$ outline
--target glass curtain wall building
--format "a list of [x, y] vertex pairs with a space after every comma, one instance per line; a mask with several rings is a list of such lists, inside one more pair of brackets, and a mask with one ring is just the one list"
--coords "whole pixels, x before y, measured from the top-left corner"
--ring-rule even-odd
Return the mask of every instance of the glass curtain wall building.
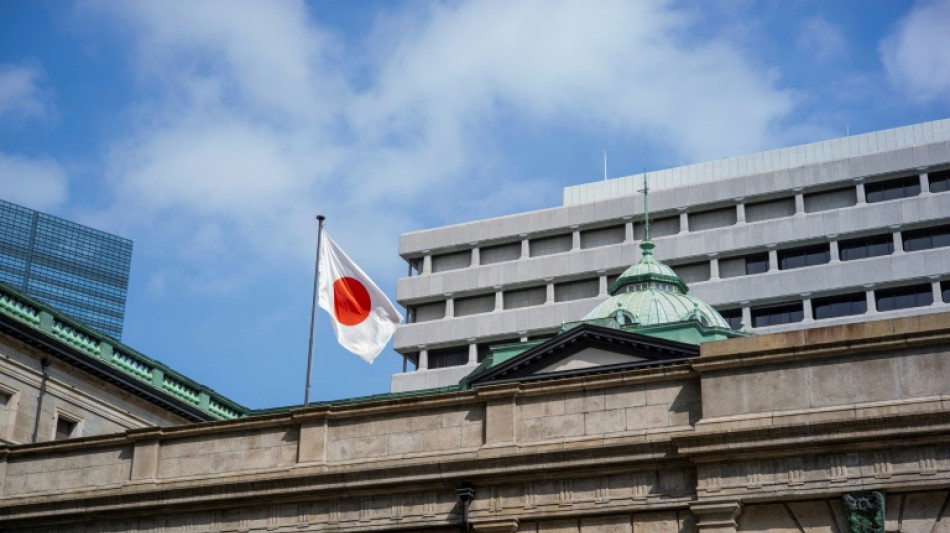
[[84, 226], [50, 215], [0, 200], [0, 280], [104, 333], [117, 339], [121, 337], [129, 278], [132, 244], [130, 240]]

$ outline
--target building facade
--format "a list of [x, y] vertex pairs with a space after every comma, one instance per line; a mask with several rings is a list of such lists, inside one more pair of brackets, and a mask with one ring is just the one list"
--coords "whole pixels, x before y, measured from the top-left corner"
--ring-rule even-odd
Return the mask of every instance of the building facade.
[[71, 316], [117, 339], [121, 338], [129, 279], [132, 245], [132, 241], [50, 215], [0, 200], [0, 280], [31, 296], [56, 307]]
[[66, 315], [57, 309], [6, 286], [0, 284], [0, 444], [11, 445], [111, 434], [133, 428], [173, 426], [245, 416], [249, 410], [166, 366]]
[[[659, 258], [688, 283], [690, 293], [715, 307], [734, 327], [759, 334], [950, 310], [950, 120], [943, 120], [649, 173], [651, 233]], [[550, 337], [562, 322], [577, 321], [607, 297], [608, 289], [624, 269], [638, 260], [637, 244], [643, 237], [642, 174], [566, 188], [560, 207], [409, 233], [400, 237], [400, 254], [409, 264], [409, 276], [397, 282], [397, 300], [408, 309], [408, 321], [395, 332], [394, 348], [418, 368], [392, 377], [393, 392], [423, 389], [454, 383], [472, 371], [493, 344]]]
[[[295, 532], [632, 533], [760, 532], [897, 533], [942, 532], [950, 529], [950, 381], [950, 313], [935, 313], [685, 345], [589, 325], [558, 336], [484, 374], [467, 388], [371, 398], [198, 425], [142, 429], [67, 441], [0, 447], [0, 523], [6, 533], [137, 531], [147, 533]], [[569, 362], [605, 360], [578, 373]]]

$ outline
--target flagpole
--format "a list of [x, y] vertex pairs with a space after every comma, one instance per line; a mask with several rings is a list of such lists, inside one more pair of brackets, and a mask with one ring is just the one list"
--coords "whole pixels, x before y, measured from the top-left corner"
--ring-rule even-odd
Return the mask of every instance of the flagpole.
[[309, 405], [309, 396], [311, 385], [311, 380], [313, 356], [313, 346], [314, 332], [316, 309], [318, 305], [319, 268], [320, 260], [323, 229], [325, 216], [317, 214], [316, 218], [318, 222], [318, 230], [316, 255], [314, 274], [313, 294], [310, 327], [310, 331], [306, 377], [306, 382], [304, 404], [305, 407]]

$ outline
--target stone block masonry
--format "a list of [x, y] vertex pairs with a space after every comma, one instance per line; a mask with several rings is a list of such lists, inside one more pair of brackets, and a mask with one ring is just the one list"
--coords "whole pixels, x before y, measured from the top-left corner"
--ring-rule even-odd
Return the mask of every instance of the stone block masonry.
[[467, 515], [472, 531], [588, 532], [849, 531], [841, 495], [877, 491], [886, 499], [887, 532], [947, 531], [950, 469], [950, 383], [945, 378], [944, 361], [950, 358], [950, 314], [931, 315], [768, 335], [710, 343], [689, 363], [553, 379], [488, 385], [470, 390], [315, 407], [243, 419], [173, 427], [136, 429], [109, 435], [0, 448], [0, 521], [5, 532], [147, 531], [153, 533], [251, 532], [458, 531], [463, 517], [456, 490], [468, 485], [475, 490]]

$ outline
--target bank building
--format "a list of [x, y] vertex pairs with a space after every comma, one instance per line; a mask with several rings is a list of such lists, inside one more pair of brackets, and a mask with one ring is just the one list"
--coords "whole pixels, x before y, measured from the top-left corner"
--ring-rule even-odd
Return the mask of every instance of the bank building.
[[950, 532], [950, 271], [949, 120], [913, 126], [653, 173], [646, 187], [642, 175], [568, 189], [561, 208], [404, 235], [399, 246], [412, 271], [396, 288], [412, 319], [398, 330], [394, 348], [407, 361], [389, 393], [292, 408], [251, 410], [12, 288], [0, 286], [0, 392], [3, 403], [0, 456], [0, 529], [21, 532], [351, 532], [361, 531], [644, 533], [764, 531], [833, 532]]

